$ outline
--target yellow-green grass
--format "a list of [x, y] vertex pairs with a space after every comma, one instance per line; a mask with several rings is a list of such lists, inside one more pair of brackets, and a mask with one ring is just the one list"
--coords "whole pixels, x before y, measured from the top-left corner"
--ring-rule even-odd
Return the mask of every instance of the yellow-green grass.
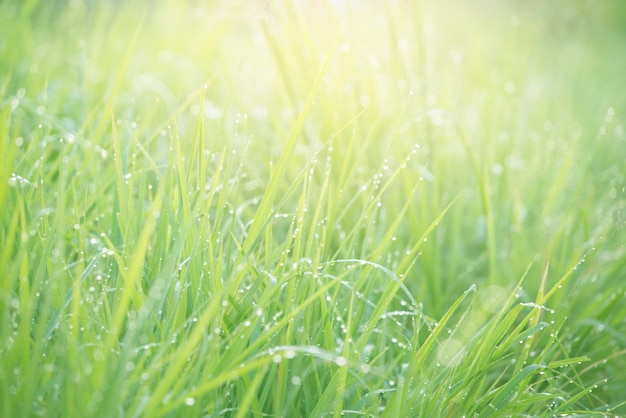
[[231, 416], [240, 417], [379, 416], [383, 417], [536, 416], [626, 415], [625, 230], [626, 172], [624, 20], [626, 9], [620, 2], [306, 1], [5, 1], [0, 6], [0, 416], [125, 417]]

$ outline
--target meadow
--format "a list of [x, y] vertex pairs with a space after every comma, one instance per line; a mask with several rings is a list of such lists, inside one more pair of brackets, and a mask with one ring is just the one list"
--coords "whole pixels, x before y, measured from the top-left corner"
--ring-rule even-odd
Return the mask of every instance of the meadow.
[[626, 416], [626, 94], [626, 7], [621, 1], [391, 1], [313, 0], [188, 1], [0, 0], [0, 417], [413, 417]]

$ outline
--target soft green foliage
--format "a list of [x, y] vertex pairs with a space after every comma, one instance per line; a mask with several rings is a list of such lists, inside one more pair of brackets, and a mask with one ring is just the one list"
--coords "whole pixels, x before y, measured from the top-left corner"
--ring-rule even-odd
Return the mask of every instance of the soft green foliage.
[[0, 416], [123, 417], [233, 416], [238, 417], [380, 416], [385, 417], [626, 415], [626, 293], [624, 288], [626, 184], [624, 8], [620, 2], [306, 1], [6, 1], [0, 6]]

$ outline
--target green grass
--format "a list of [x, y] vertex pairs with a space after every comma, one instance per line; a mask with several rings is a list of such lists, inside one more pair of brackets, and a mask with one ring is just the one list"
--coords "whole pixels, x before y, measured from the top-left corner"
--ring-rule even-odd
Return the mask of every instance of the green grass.
[[101, 417], [285, 417], [352, 416], [401, 417], [626, 416], [626, 230], [626, 136], [624, 129], [625, 8], [618, 0], [601, 2], [375, 1], [127, 2], [7, 0], [0, 5], [0, 416]]

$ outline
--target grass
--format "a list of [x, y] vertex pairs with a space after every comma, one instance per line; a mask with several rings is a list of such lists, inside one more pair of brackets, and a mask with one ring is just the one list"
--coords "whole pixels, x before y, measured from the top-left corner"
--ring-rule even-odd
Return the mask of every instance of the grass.
[[334, 2], [109, 2], [29, 0], [0, 3], [0, 416], [154, 417], [201, 416], [263, 417], [372, 416], [388, 417], [531, 416], [626, 416], [626, 337], [625, 271], [626, 143], [623, 121], [624, 15], [621, 2], [475, 2]]

